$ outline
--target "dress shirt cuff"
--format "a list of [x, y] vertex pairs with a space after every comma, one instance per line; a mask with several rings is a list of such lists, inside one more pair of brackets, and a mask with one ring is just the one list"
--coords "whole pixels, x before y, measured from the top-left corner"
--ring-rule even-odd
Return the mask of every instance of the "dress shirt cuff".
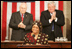
[[50, 19], [49, 18], [49, 23], [51, 23]]

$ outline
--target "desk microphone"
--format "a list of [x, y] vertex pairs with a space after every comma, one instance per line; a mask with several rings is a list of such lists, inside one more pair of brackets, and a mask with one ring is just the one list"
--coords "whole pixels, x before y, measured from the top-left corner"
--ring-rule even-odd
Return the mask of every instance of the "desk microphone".
[[34, 33], [32, 36], [35, 37]]

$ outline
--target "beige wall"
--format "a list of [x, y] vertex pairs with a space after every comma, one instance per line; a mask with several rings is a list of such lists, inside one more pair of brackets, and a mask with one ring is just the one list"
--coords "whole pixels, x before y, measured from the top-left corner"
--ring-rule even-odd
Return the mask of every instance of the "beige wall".
[[[65, 24], [63, 28], [63, 36], [69, 38], [70, 41], [71, 37], [71, 1], [65, 1], [63, 2], [64, 6], [63, 4], [63, 10], [65, 17]], [[2, 15], [2, 5], [3, 1], [1, 1], [1, 17]], [[2, 21], [2, 16], [1, 19]], [[1, 22], [1, 24], [2, 24], [2, 23]]]
[[68, 38], [68, 40], [71, 40], [71, 1], [64, 1], [63, 10], [64, 8], [63, 12], [64, 10], [65, 20], [65, 24], [63, 28], [63, 36]]

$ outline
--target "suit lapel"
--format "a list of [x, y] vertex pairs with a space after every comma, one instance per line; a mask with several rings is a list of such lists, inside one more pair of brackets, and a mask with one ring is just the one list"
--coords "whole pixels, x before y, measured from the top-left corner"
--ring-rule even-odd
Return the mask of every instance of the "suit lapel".
[[24, 15], [23, 23], [24, 23], [28, 16], [26, 12]]
[[57, 16], [57, 10], [55, 10], [56, 12], [56, 18]]
[[47, 16], [50, 20], [51, 16], [50, 13], [47, 9], [47, 13], [49, 15]]
[[21, 18], [20, 11], [17, 13], [19, 13], [18, 16], [19, 21], [21, 22]]

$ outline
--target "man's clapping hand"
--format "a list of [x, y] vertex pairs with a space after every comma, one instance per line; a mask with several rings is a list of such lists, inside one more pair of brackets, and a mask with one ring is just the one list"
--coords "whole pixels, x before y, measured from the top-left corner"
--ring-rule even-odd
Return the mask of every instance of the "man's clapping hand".
[[56, 18], [56, 11], [54, 11], [52, 16], [53, 16], [54, 21]]
[[54, 11], [52, 15], [50, 20], [51, 22], [56, 19], [56, 12]]
[[18, 25], [19, 28], [24, 28], [25, 30], [26, 26], [27, 25], [24, 25], [21, 21]]

